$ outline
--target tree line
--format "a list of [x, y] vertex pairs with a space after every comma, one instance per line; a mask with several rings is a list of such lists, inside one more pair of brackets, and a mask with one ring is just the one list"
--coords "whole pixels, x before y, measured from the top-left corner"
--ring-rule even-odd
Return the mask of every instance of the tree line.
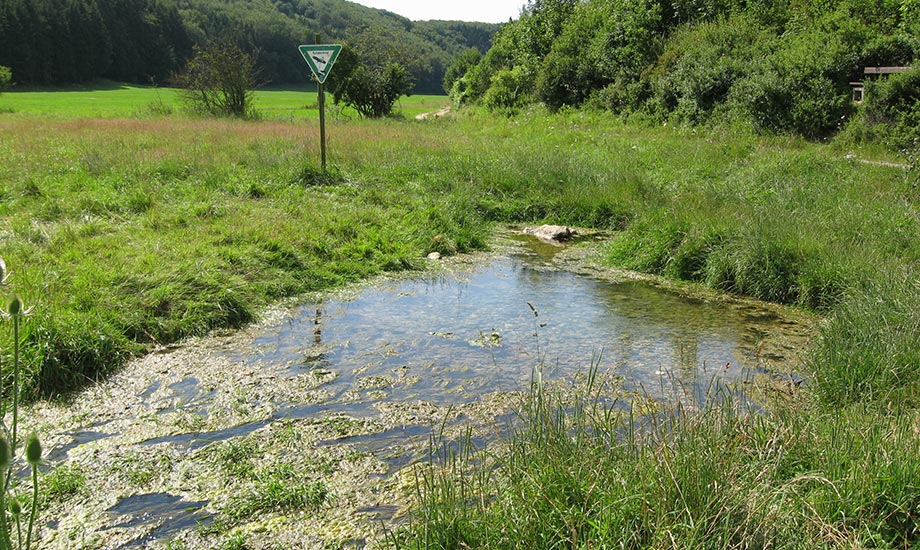
[[407, 68], [418, 92], [440, 93], [445, 70], [455, 55], [471, 46], [485, 52], [498, 25], [441, 21], [414, 22], [389, 12], [369, 8], [341, 0], [0, 0], [0, 66], [10, 67], [16, 84], [65, 84], [104, 78], [119, 81], [143, 83], [165, 83], [185, 66], [197, 46], [231, 42], [255, 56], [262, 83], [302, 83], [310, 78], [295, 46], [312, 42], [318, 32], [324, 41], [344, 41], [364, 35], [370, 30], [412, 54]]
[[683, 124], [742, 123], [763, 132], [796, 134], [815, 139], [835, 132], [855, 114], [849, 82], [863, 79], [864, 66], [916, 66], [911, 72], [868, 84], [867, 95], [868, 122], [884, 120], [899, 128], [890, 138], [897, 146], [920, 136], [920, 37], [920, 0], [563, 0], [529, 0], [519, 20], [501, 27], [485, 57], [467, 56], [461, 71], [453, 68], [446, 73], [453, 98], [463, 103], [480, 103], [495, 111], [513, 112], [535, 101], [555, 110], [569, 106], [586, 106], [659, 122], [674, 122]]

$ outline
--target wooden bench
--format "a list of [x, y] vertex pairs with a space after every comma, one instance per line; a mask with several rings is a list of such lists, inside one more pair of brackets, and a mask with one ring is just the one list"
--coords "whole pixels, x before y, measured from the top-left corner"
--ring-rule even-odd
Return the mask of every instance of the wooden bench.
[[[895, 74], [908, 71], [913, 68], [909, 66], [894, 66], [888, 67], [877, 66], [873, 67], [864, 67], [864, 75], [867, 77], [877, 78], [883, 75]], [[858, 104], [863, 102], [865, 90], [864, 81], [849, 82], [853, 90], [853, 102]]]

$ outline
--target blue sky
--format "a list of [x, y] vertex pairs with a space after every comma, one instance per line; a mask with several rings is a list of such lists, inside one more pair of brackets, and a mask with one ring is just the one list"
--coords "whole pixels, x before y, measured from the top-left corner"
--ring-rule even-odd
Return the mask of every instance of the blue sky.
[[351, 0], [366, 6], [388, 10], [413, 20], [429, 20], [433, 19], [470, 21], [496, 23], [507, 22], [509, 18], [517, 19], [520, 13], [521, 8], [526, 4], [526, 0]]

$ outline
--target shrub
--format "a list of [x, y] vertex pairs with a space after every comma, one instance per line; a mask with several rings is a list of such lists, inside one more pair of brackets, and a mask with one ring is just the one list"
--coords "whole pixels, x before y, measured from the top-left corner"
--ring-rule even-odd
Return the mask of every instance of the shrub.
[[638, 80], [644, 67], [653, 60], [658, 50], [658, 29], [661, 23], [660, 8], [656, 3], [644, 1], [628, 3], [616, 3], [592, 1], [580, 5], [569, 19], [566, 26], [541, 65], [536, 85], [536, 96], [553, 110], [565, 105], [580, 105], [594, 92], [614, 82], [621, 89]]
[[492, 77], [491, 84], [483, 98], [484, 105], [491, 110], [508, 114], [512, 114], [529, 102], [530, 98], [529, 91], [532, 85], [532, 76], [523, 65], [510, 69], [501, 70]]
[[887, 145], [899, 150], [911, 147], [916, 139], [920, 139], [920, 65], [908, 72], [891, 75], [876, 82], [867, 83], [864, 109], [863, 114], [866, 124], [885, 127]]
[[407, 67], [412, 61], [406, 53], [394, 46], [383, 46], [395, 40], [379, 29], [368, 29], [358, 34], [343, 49], [336, 64], [336, 69], [328, 82], [335, 103], [343, 103], [354, 108], [364, 118], [378, 118], [390, 115], [394, 104], [399, 97], [410, 94], [414, 86]]
[[183, 88], [184, 98], [194, 111], [207, 115], [220, 116], [251, 117], [255, 114], [252, 105], [252, 90], [256, 84], [256, 72], [255, 57], [233, 44], [224, 42], [196, 48], [194, 57], [189, 61], [184, 72], [178, 78], [178, 85]]
[[732, 87], [729, 99], [735, 112], [743, 113], [757, 131], [769, 133], [790, 133], [812, 138], [825, 136], [836, 130], [849, 112], [851, 91], [848, 84], [848, 77], [858, 64], [856, 56], [837, 34], [813, 31], [783, 38], [775, 51], [758, 63], [751, 74]]
[[474, 66], [478, 64], [482, 57], [482, 55], [478, 49], [474, 48], [470, 48], [461, 52], [451, 63], [445, 72], [443, 83], [443, 88], [446, 93], [451, 94], [455, 84], [461, 78]]
[[12, 83], [12, 73], [9, 68], [4, 66], [0, 66], [0, 93], [8, 90]]
[[653, 109], [680, 121], [694, 124], [707, 121], [715, 111], [723, 108], [734, 85], [740, 80], [750, 75], [758, 64], [775, 44], [773, 32], [764, 28], [753, 18], [742, 15], [723, 20], [705, 22], [679, 29], [667, 43], [664, 51], [650, 72], [650, 81]]

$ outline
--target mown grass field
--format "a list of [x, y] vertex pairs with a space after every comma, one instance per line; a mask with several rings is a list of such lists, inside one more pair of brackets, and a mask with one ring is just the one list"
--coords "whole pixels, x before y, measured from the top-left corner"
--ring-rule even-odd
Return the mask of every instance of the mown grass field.
[[[16, 94], [3, 94], [0, 107], [14, 104], [13, 113], [0, 113], [0, 253], [14, 273], [10, 281], [32, 311], [24, 336], [30, 395], [56, 395], [107, 374], [129, 357], [184, 337], [247, 322], [271, 302], [390, 270], [420, 269], [428, 251], [451, 254], [484, 248], [495, 224], [553, 222], [617, 231], [606, 252], [607, 262], [711, 287], [810, 309], [827, 316], [804, 368], [807, 381], [794, 403], [761, 415], [736, 414], [732, 407], [665, 413], [656, 429], [640, 431], [613, 414], [566, 415], [573, 405], [535, 397], [525, 423], [494, 471], [472, 471], [465, 463], [427, 480], [418, 518], [400, 543], [422, 547], [604, 547], [622, 540], [630, 548], [793, 547], [912, 547], [920, 538], [920, 286], [920, 220], [916, 172], [847, 159], [848, 148], [784, 138], [762, 138], [736, 131], [635, 127], [600, 113], [532, 111], [509, 120], [471, 111], [447, 119], [366, 121], [342, 116], [329, 121], [330, 174], [318, 172], [318, 129], [310, 119], [267, 117], [260, 121], [211, 120], [143, 115], [127, 106], [111, 117], [15, 108]], [[70, 101], [49, 94], [46, 105], [59, 101], [69, 109]], [[595, 410], [588, 397], [580, 410]], [[0, 343], [8, 354], [9, 334]]]
[[[18, 88], [0, 96], [0, 111], [5, 111], [7, 115], [14, 113], [24, 116], [39, 116], [58, 119], [73, 118], [121, 118], [125, 117], [146, 118], [179, 114], [185, 107], [180, 92], [174, 88], [132, 85], [114, 82], [102, 82], [86, 86], [65, 88], [51, 87], [38, 87]], [[267, 86], [254, 91], [254, 105], [262, 118], [290, 120], [318, 119], [317, 95], [315, 85], [291, 86]], [[396, 104], [395, 115], [412, 118], [419, 114], [437, 110], [450, 103], [446, 96], [405, 96]], [[355, 120], [359, 116], [354, 110], [343, 106], [334, 106], [329, 95], [327, 116]]]

